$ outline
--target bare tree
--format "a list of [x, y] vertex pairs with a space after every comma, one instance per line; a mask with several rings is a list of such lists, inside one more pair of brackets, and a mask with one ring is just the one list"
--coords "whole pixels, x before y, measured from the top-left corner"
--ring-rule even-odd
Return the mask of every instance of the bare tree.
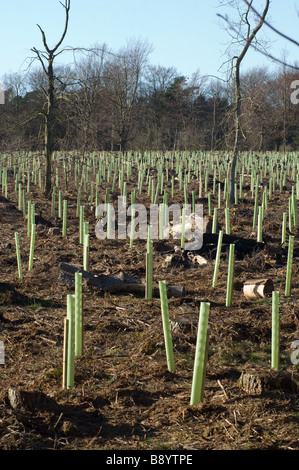
[[[242, 98], [241, 91], [240, 70], [241, 64], [245, 57], [250, 47], [255, 40], [258, 33], [263, 25], [270, 6], [270, 0], [265, 0], [265, 5], [257, 23], [253, 29], [250, 17], [252, 6], [254, 0], [250, 0], [247, 4], [246, 10], [244, 11], [239, 10], [240, 18], [239, 25], [232, 29], [237, 32], [237, 36], [234, 41], [243, 46], [239, 55], [234, 55], [232, 59], [232, 66], [235, 94], [234, 117], [234, 142], [233, 153], [230, 172], [230, 201], [234, 203], [235, 193], [235, 173], [239, 149], [240, 139], [242, 134], [241, 123], [241, 108]], [[233, 4], [239, 8], [239, 1], [230, 2], [231, 6]], [[245, 27], [245, 35], [243, 32]]]
[[44, 150], [46, 169], [45, 196], [50, 194], [52, 186], [51, 180], [52, 170], [52, 157], [55, 146], [55, 136], [54, 132], [55, 124], [55, 85], [54, 62], [55, 58], [61, 53], [60, 47], [63, 42], [67, 32], [69, 22], [70, 0], [65, 0], [64, 4], [61, 3], [65, 11], [65, 23], [63, 32], [60, 38], [54, 47], [50, 48], [47, 41], [46, 35], [43, 29], [38, 25], [42, 35], [42, 39], [45, 50], [41, 51], [34, 47], [32, 49], [40, 62], [46, 78], [47, 84], [43, 91], [46, 101], [42, 114], [44, 119]]
[[121, 151], [125, 150], [128, 143], [132, 138], [134, 106], [138, 100], [141, 82], [152, 46], [145, 42], [138, 40], [130, 40], [127, 45], [118, 52], [106, 66], [105, 73], [105, 85], [110, 92], [111, 114], [113, 119], [112, 126], [112, 133], [116, 135], [119, 147]]
[[[259, 47], [255, 46], [256, 51], [264, 55], [268, 58], [277, 63], [282, 65], [282, 66], [290, 68], [295, 70], [299, 70], [298, 64], [291, 64], [284, 59], [280, 59], [272, 55], [267, 51], [263, 50]], [[280, 31], [265, 19], [264, 19], [263, 23], [272, 31], [277, 35], [292, 44], [298, 47], [299, 46], [299, 42], [292, 37], [287, 35], [281, 31]], [[257, 18], [261, 19], [261, 15], [253, 6], [251, 1], [247, 0], [243, 0], [244, 2], [256, 16]], [[299, 12], [297, 14], [299, 17]]]
[[[65, 108], [65, 113], [67, 121], [71, 121], [76, 130], [73, 143], [81, 148], [82, 155], [89, 150], [95, 150], [98, 145], [98, 139], [100, 130], [103, 126], [102, 118], [103, 114], [103, 101], [102, 97], [104, 86], [103, 77], [103, 73], [107, 56], [109, 52], [105, 43], [101, 47], [97, 46], [95, 47], [77, 63], [73, 74], [75, 86], [71, 93], [68, 95], [67, 104]], [[100, 54], [93, 51], [100, 51]]]
[[9, 74], [4, 74], [3, 81], [5, 85], [5, 89], [9, 91], [9, 99], [14, 102], [16, 122], [18, 123], [19, 119], [19, 110], [20, 100], [26, 92], [26, 87], [24, 81], [24, 76], [20, 73], [13, 73]]
[[273, 109], [272, 104], [269, 99], [269, 86], [272, 85], [271, 76], [266, 67], [254, 67], [241, 75], [242, 87], [242, 94], [243, 98], [242, 107], [242, 126], [246, 135], [246, 149], [262, 151], [267, 140], [267, 136], [269, 132], [268, 120], [271, 119]]

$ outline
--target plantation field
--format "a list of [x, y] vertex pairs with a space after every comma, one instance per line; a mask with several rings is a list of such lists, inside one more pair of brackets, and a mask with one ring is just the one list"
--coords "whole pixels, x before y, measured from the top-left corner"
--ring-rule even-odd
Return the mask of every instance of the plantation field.
[[[5, 349], [5, 361], [0, 366], [0, 450], [7, 450], [228, 450], [298, 450], [299, 373], [294, 343], [299, 340], [299, 241], [294, 202], [298, 197], [298, 156], [293, 153], [244, 154], [240, 156], [236, 177], [238, 199], [230, 206], [225, 199], [229, 159], [225, 153], [156, 152], [119, 154], [96, 152], [83, 158], [75, 152], [55, 153], [53, 164], [53, 183], [56, 189], [54, 212], [52, 199], [43, 195], [44, 173], [43, 160], [37, 153], [1, 154], [0, 219], [0, 337]], [[217, 206], [218, 228], [227, 233], [225, 209], [229, 207], [230, 233], [235, 244], [234, 282], [230, 307], [226, 305], [229, 243], [223, 242], [216, 288], [212, 286], [217, 245], [216, 241], [205, 242], [199, 251], [189, 254], [182, 249], [180, 239], [153, 240], [153, 283], [164, 280], [166, 284], [185, 288], [185, 295], [167, 297], [176, 370], [169, 372], [166, 356], [159, 294], [148, 300], [141, 292], [105, 291], [95, 288], [83, 279], [83, 354], [75, 359], [74, 388], [67, 389], [62, 386], [63, 366], [64, 322], [67, 312], [67, 296], [74, 293], [73, 277], [63, 275], [60, 264], [65, 263], [83, 269], [83, 245], [80, 241], [78, 202], [79, 187], [81, 191], [79, 205], [84, 207], [84, 220], [89, 222], [89, 272], [95, 276], [118, 274], [133, 276], [145, 283], [147, 241], [142, 239], [117, 239], [97, 239], [95, 207], [106, 200], [109, 187], [109, 200], [113, 205], [125, 190], [129, 202], [136, 188], [136, 202], [149, 208], [151, 203], [162, 203], [166, 190], [169, 202], [203, 204], [204, 215], [212, 217]], [[191, 406], [190, 399], [200, 306], [202, 302], [210, 303], [208, 353], [203, 402]], [[271, 368], [272, 297], [249, 299], [244, 296], [243, 285], [248, 279], [272, 279], [275, 291], [279, 291], [280, 351], [279, 372]], [[34, 204], [36, 230], [32, 270], [29, 269], [30, 241], [28, 234], [28, 201]], [[285, 297], [289, 235], [294, 236], [291, 294]], [[253, 224], [256, 193], [259, 207], [263, 205], [262, 240], [257, 244], [257, 223]], [[67, 206], [66, 236], [62, 232], [62, 219], [59, 215], [59, 191]], [[19, 277], [14, 232], [18, 232], [23, 278]], [[286, 240], [282, 248], [283, 213], [287, 213]], [[194, 253], [203, 256], [208, 263], [200, 265], [193, 257]], [[238, 245], [238, 238], [255, 242]], [[249, 376], [249, 386], [241, 379]]]

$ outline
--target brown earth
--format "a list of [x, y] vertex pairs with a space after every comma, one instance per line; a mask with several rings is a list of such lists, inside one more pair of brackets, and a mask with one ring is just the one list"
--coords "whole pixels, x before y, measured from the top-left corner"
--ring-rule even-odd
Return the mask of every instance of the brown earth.
[[[296, 256], [294, 260], [291, 298], [284, 298], [286, 256], [277, 257], [280, 244], [282, 212], [287, 210], [291, 184], [281, 192], [277, 190], [270, 201], [264, 224], [264, 241], [274, 249], [255, 250], [251, 255], [237, 255], [232, 307], [225, 307], [228, 255], [222, 254], [217, 288], [212, 288], [215, 247], [202, 253], [208, 261], [207, 265], [162, 267], [167, 254], [157, 250], [154, 255], [154, 279], [187, 288], [184, 298], [169, 298], [169, 312], [171, 320], [182, 318], [195, 323], [194, 328], [172, 330], [176, 372], [168, 372], [163, 338], [160, 299], [146, 300], [141, 296], [124, 293], [103, 293], [84, 284], [84, 353], [75, 363], [75, 387], [69, 391], [62, 388], [63, 325], [66, 314], [66, 296], [74, 290], [59, 279], [61, 261], [82, 268], [83, 251], [78, 239], [78, 219], [75, 214], [77, 191], [71, 187], [63, 192], [69, 203], [67, 237], [48, 233], [49, 227], [61, 226], [61, 221], [51, 217], [51, 204], [34, 184], [27, 198], [36, 204], [37, 226], [34, 268], [28, 272], [29, 243], [26, 221], [18, 208], [18, 196], [11, 178], [7, 199], [2, 195], [0, 199], [1, 242], [0, 247], [0, 339], [5, 345], [5, 363], [0, 366], [0, 449], [5, 450], [248, 450], [298, 450], [298, 367], [291, 362], [292, 342], [299, 339], [299, 272]], [[128, 241], [98, 240], [94, 234], [95, 218], [88, 202], [88, 195], [84, 194], [85, 215], [91, 227], [90, 272], [95, 274], [124, 272], [145, 279], [145, 241], [136, 240], [131, 250]], [[252, 394], [239, 386], [242, 372], [247, 371], [262, 382], [271, 372], [271, 299], [246, 300], [241, 287], [248, 278], [270, 277], [280, 294], [281, 359], [280, 372], [291, 380], [281, 380]], [[196, 324], [201, 301], [210, 302], [210, 319], [209, 354], [203, 403], [190, 406], [190, 397], [196, 341]], [[257, 238], [252, 231], [253, 202], [248, 187], [238, 205], [232, 208], [231, 233], [246, 238]], [[14, 240], [15, 230], [19, 233], [24, 278], [19, 281]], [[225, 224], [222, 207], [219, 211], [219, 225]], [[145, 189], [137, 202], [148, 201]], [[19, 402], [11, 401], [12, 392], [18, 396]], [[299, 248], [297, 230], [295, 234], [295, 249]], [[177, 242], [169, 240], [167, 244], [172, 246]]]

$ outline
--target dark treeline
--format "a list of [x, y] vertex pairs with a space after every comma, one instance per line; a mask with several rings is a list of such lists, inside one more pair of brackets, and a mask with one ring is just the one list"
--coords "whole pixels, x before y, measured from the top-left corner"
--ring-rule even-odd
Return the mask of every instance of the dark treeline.
[[[233, 145], [234, 92], [232, 83], [209, 77], [202, 77], [198, 71], [191, 77], [181, 76], [174, 67], [155, 66], [148, 63], [150, 48], [147, 44], [136, 41], [128, 45], [116, 54], [112, 54], [104, 45], [98, 53], [89, 52], [72, 66], [58, 66], [55, 70], [55, 123], [56, 150], [78, 150], [82, 152], [98, 150], [142, 150], [230, 150]], [[298, 74], [291, 71], [279, 69], [275, 72], [269, 72], [267, 68], [255, 68], [242, 74], [242, 136], [241, 149], [258, 151], [275, 150], [297, 150], [299, 146], [299, 106], [291, 103], [291, 83], [298, 78]], [[5, 104], [0, 106], [0, 143], [2, 150], [42, 150], [45, 77], [41, 68], [32, 68], [24, 74], [12, 73], [2, 78], [5, 86]]]

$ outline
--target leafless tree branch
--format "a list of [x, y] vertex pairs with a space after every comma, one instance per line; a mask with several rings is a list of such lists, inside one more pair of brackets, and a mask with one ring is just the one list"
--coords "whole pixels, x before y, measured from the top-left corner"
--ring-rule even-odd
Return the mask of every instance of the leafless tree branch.
[[[284, 66], [295, 70], [299, 70], [299, 67], [286, 62], [276, 57], [269, 53], [264, 51], [259, 47], [255, 44], [251, 43], [250, 46], [252, 48], [257, 52], [263, 55], [269, 59]], [[217, 14], [218, 18], [219, 17], [226, 22], [234, 33], [239, 35], [241, 40], [246, 41], [247, 40], [245, 36], [243, 35], [240, 36], [240, 32], [238, 31], [230, 21], [227, 16], [221, 15], [222, 14]], [[232, 58], [235, 59], [236, 57]]]
[[[299, 46], [299, 42], [292, 38], [293, 37], [288, 36], [277, 29], [271, 24], [266, 20], [265, 19], [264, 24], [277, 34], [297, 46]], [[258, 18], [261, 18], [261, 16], [258, 12], [252, 5], [252, 1], [248, 2], [248, 0], [243, 0], [250, 8]]]

